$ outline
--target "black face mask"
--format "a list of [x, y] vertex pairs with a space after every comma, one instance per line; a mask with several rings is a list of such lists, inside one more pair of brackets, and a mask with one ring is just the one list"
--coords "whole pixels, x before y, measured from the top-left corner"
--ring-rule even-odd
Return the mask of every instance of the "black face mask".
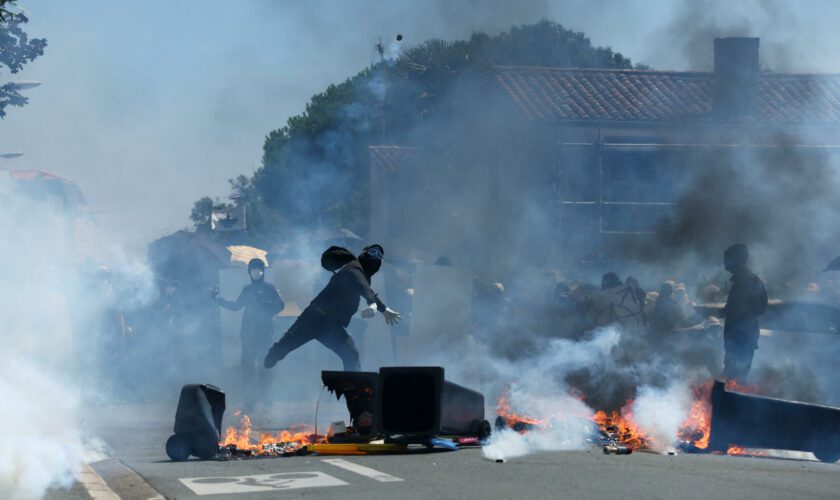
[[[263, 281], [264, 277], [264, 271], [261, 269], [257, 268], [253, 268], [249, 270], [249, 275], [251, 279], [252, 282], [258, 282]], [[256, 274], [256, 279], [255, 277]]]
[[365, 273], [369, 278], [373, 276], [380, 269], [382, 260], [365, 252], [358, 257], [358, 259]]

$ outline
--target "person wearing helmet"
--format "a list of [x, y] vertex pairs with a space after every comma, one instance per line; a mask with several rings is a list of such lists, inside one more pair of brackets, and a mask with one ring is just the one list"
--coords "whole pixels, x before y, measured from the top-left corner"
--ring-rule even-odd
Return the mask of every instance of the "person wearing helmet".
[[363, 252], [355, 258], [344, 249], [337, 249], [348, 253], [348, 258], [344, 264], [336, 270], [326, 286], [311, 302], [281, 339], [271, 347], [264, 360], [264, 367], [271, 368], [291, 352], [311, 340], [316, 340], [334, 352], [341, 358], [345, 371], [357, 371], [361, 369], [358, 351], [352, 338], [346, 331], [353, 315], [358, 311], [361, 297], [367, 302], [368, 307], [362, 311], [362, 317], [370, 318], [378, 311], [382, 313], [388, 325], [394, 325], [401, 319], [401, 315], [387, 307], [371, 288], [371, 278], [380, 268], [384, 252], [382, 245], [374, 244], [364, 248]]
[[[284, 309], [285, 305], [282, 298], [274, 286], [265, 282], [264, 278], [266, 265], [261, 259], [256, 258], [249, 261], [247, 268], [251, 283], [244, 287], [236, 301], [229, 301], [219, 296], [218, 289], [212, 290], [212, 297], [220, 306], [232, 311], [244, 310], [242, 318], [240, 337], [241, 343], [241, 364], [243, 376], [243, 381], [247, 387], [253, 389], [258, 377], [256, 370], [256, 362], [270, 343], [273, 333], [273, 317]], [[253, 390], [249, 398], [254, 399]]]
[[747, 268], [747, 262], [749, 255], [748, 246], [736, 243], [724, 251], [724, 268], [732, 274], [730, 291], [723, 311], [724, 321], [724, 362], [723, 377], [727, 380], [735, 380], [742, 384], [746, 383], [760, 334], [758, 317], [765, 312], [768, 302], [765, 286], [762, 280]]

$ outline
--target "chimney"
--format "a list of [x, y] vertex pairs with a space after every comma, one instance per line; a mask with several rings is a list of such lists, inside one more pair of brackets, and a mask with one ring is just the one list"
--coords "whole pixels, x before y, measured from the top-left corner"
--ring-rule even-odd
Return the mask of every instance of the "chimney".
[[758, 109], [759, 38], [735, 37], [714, 39], [714, 116], [716, 120], [731, 121], [742, 121], [755, 117]]

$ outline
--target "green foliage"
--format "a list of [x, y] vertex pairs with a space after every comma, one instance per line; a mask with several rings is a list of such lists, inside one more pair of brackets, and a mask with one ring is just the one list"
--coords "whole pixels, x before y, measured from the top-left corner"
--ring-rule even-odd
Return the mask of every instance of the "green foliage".
[[214, 200], [212, 198], [205, 196], [195, 202], [191, 212], [190, 217], [194, 224], [196, 231], [211, 231], [211, 217], [213, 210], [217, 210], [230, 207], [230, 205], [221, 202], [218, 199]]
[[461, 83], [481, 84], [493, 65], [524, 65], [596, 68], [633, 68], [631, 60], [608, 48], [595, 48], [584, 34], [571, 31], [556, 23], [545, 20], [535, 24], [518, 26], [496, 36], [476, 32], [467, 40], [453, 42], [433, 39], [405, 49], [395, 61], [383, 61], [312, 97], [304, 112], [288, 119], [285, 126], [269, 133], [265, 140], [262, 165], [250, 179], [241, 176], [231, 185], [246, 194], [241, 201], [246, 204], [250, 239], [270, 241], [286, 230], [316, 225], [348, 228], [360, 234], [366, 234], [368, 215], [368, 145], [398, 143], [420, 124], [441, 116], [446, 122], [460, 116], [453, 112], [453, 92]]
[[16, 0], [0, 0], [0, 21], [5, 21], [7, 17], [14, 14], [8, 9], [13, 6]]
[[[45, 39], [30, 39], [27, 34], [23, 31], [22, 26], [28, 22], [26, 15], [21, 12], [9, 10], [15, 3], [10, 0], [0, 0], [0, 69], [4, 68], [12, 74], [19, 72], [24, 65], [42, 55], [47, 43]], [[24, 106], [28, 101], [13, 82], [0, 85], [0, 119], [6, 116], [5, 108], [9, 106]]]

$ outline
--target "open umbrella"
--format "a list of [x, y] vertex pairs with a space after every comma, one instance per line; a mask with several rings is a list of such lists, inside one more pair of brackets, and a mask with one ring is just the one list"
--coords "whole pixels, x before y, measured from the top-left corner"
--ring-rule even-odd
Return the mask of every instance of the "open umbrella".
[[230, 253], [224, 245], [216, 241], [209, 235], [202, 233], [181, 230], [154, 241], [148, 247], [148, 259], [157, 277], [162, 279], [204, 286], [211, 286], [216, 283], [219, 269], [228, 266], [230, 261]]

